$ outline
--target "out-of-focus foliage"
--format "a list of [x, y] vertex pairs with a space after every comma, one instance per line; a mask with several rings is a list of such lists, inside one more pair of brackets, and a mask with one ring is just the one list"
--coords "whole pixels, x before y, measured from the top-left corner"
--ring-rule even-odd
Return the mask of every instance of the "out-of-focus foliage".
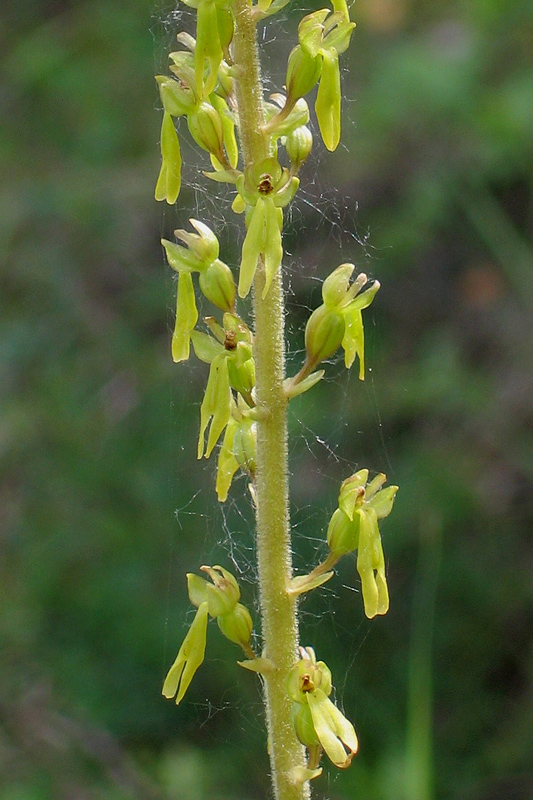
[[[367, 380], [346, 379], [340, 364], [334, 380], [292, 402], [294, 509], [298, 566], [302, 571], [321, 546], [340, 480], [365, 465], [401, 486], [393, 515], [383, 525], [392, 608], [386, 617], [368, 623], [352, 590], [355, 564], [341, 567], [339, 580], [302, 604], [303, 644], [312, 645], [338, 678], [337, 701], [355, 723], [362, 747], [349, 772], [317, 780], [317, 796], [374, 800], [523, 800], [532, 797], [533, 697], [531, 542], [532, 423], [533, 187], [533, 10], [529, 0], [357, 0], [351, 13], [357, 24], [344, 81], [343, 148], [302, 170], [309, 203], [300, 205], [288, 236], [292, 349], [301, 348], [313, 282], [345, 258], [383, 282], [367, 328]], [[177, 24], [168, 8], [145, 0], [6, 0], [0, 12], [0, 175], [1, 346], [0, 489], [0, 795], [7, 800], [161, 798], [249, 800], [267, 795], [260, 699], [254, 677], [232, 666], [238, 650], [218, 639], [179, 710], [160, 697], [162, 681], [184, 632], [188, 601], [181, 575], [205, 561], [223, 563], [229, 549], [244, 567], [244, 603], [253, 606], [252, 537], [246, 503], [221, 515], [213, 496], [211, 467], [194, 461], [203, 366], [187, 371], [169, 358], [172, 285], [159, 248], [161, 211], [152, 198], [160, 120], [153, 78]], [[292, 39], [284, 33], [267, 46], [280, 83]], [[196, 196], [189, 190], [178, 213], [167, 211], [165, 232], [199, 213]], [[329, 592], [341, 596], [332, 615]]]

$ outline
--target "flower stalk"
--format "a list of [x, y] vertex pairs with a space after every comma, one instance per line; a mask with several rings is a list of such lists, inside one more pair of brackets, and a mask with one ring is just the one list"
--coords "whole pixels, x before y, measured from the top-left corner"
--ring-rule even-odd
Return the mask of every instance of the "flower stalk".
[[[308, 781], [296, 784], [292, 778], [293, 767], [306, 767], [304, 748], [298, 740], [287, 713], [287, 677], [296, 660], [298, 643], [297, 600], [286, 591], [292, 576], [290, 528], [288, 508], [287, 402], [283, 385], [285, 375], [284, 330], [284, 308], [281, 269], [277, 270], [271, 282], [268, 293], [263, 297], [265, 275], [259, 264], [254, 281], [255, 362], [256, 374], [256, 402], [267, 414], [257, 422], [257, 444], [255, 494], [257, 529], [257, 553], [264, 656], [275, 664], [276, 670], [263, 676], [266, 717], [270, 752], [272, 782], [276, 800], [304, 800], [310, 796]], [[249, 0], [236, 0], [234, 50], [240, 138], [245, 167], [269, 156], [267, 137], [261, 133], [264, 123], [263, 96], [256, 39], [256, 27]]]
[[[163, 695], [180, 703], [204, 659], [209, 621], [216, 619], [220, 633], [243, 650], [246, 659], [237, 663], [262, 677], [274, 800], [309, 800], [310, 781], [320, 776], [324, 754], [338, 768], [347, 768], [358, 750], [358, 739], [352, 724], [329, 698], [333, 689], [330, 669], [316, 658], [313, 647], [300, 647], [298, 625], [299, 597], [332, 579], [337, 561], [356, 551], [366, 617], [385, 614], [390, 605], [379, 522], [391, 512], [397, 487], [382, 488], [386, 476], [381, 474], [368, 482], [368, 470], [362, 469], [344, 481], [326, 535], [329, 555], [306, 575], [293, 576], [289, 505], [287, 409], [290, 400], [318, 385], [326, 370], [316, 368], [343, 349], [346, 369], [358, 361], [360, 380], [365, 374], [363, 314], [380, 287], [361, 273], [351, 280], [356, 266], [348, 262], [334, 269], [322, 285], [322, 303], [311, 315], [305, 328], [305, 360], [294, 377], [285, 375], [283, 271], [283, 217], [300, 184], [298, 174], [313, 147], [309, 107], [303, 96], [316, 86], [315, 115], [325, 148], [335, 150], [340, 138], [340, 83], [339, 56], [348, 46], [353, 29], [344, 0], [332, 0], [333, 9], [323, 9], [304, 16], [287, 66], [286, 91], [264, 99], [256, 34], [256, 23], [282, 9], [286, 0], [182, 0], [196, 9], [196, 38], [182, 32], [176, 38], [185, 49], [170, 54], [172, 77], [156, 76], [164, 111], [161, 139], [162, 164], [155, 192], [156, 199], [176, 203], [181, 184], [181, 151], [174, 121], [186, 117], [180, 125], [208, 155], [214, 171], [203, 171], [207, 179], [234, 185], [233, 212], [244, 215], [244, 232], [238, 278], [221, 258], [217, 235], [204, 221], [189, 219], [194, 231], [180, 229], [174, 232], [181, 244], [162, 239], [169, 266], [178, 274], [176, 320], [171, 349], [174, 362], [186, 361], [192, 353], [210, 367], [201, 408], [197, 458], [218, 454], [215, 489], [220, 503], [227, 499], [234, 476], [240, 469], [247, 477], [255, 511], [259, 601], [261, 616], [261, 652], [256, 652], [253, 618], [243, 603], [237, 579], [222, 566], [201, 567], [211, 581], [191, 573], [187, 576], [189, 597], [197, 613], [164, 682]], [[198, 329], [197, 289], [219, 314], [202, 319], [207, 331]], [[253, 326], [242, 319], [238, 303], [252, 291]]]

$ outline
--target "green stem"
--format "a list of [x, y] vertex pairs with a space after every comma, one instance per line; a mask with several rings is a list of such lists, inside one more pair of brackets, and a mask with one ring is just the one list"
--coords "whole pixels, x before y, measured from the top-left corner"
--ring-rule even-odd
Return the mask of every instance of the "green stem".
[[[264, 656], [276, 664], [277, 670], [264, 676], [264, 691], [273, 787], [276, 800], [306, 800], [310, 795], [308, 783], [294, 784], [290, 775], [292, 768], [305, 765], [304, 749], [297, 739], [290, 722], [290, 702], [286, 686], [288, 672], [297, 660], [298, 631], [297, 616], [297, 600], [288, 594], [287, 589], [292, 573], [290, 530], [288, 507], [288, 466], [286, 398], [283, 390], [284, 368], [284, 314], [281, 269], [275, 276], [265, 299], [261, 299], [264, 282], [264, 271], [259, 263], [254, 286], [254, 304], [255, 322], [254, 355], [256, 370], [256, 403], [265, 412], [258, 422], [258, 433], [255, 490], [257, 526], [257, 549]], [[236, 24], [233, 48], [241, 150], [246, 166], [270, 155], [268, 137], [264, 134], [263, 89], [261, 79], [254, 21], [249, 0], [235, 0], [234, 9]]]

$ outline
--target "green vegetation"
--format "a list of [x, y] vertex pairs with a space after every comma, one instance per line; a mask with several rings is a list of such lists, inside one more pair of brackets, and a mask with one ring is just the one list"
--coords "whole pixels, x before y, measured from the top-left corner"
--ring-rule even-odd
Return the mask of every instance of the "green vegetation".
[[[533, 155], [532, 16], [529, 2], [485, 0], [447, 5], [420, 0], [359, 0], [350, 13], [358, 24], [343, 74], [342, 146], [305, 166], [302, 176], [321, 175], [291, 218], [286, 247], [305, 268], [290, 273], [294, 367], [309, 309], [320, 305], [320, 292], [309, 302], [309, 271], [322, 279], [343, 259], [381, 280], [379, 311], [365, 310], [367, 378], [364, 387], [338, 363], [332, 380], [294, 401], [293, 430], [293, 519], [300, 535], [294, 562], [303, 573], [336, 506], [335, 489], [353, 467], [384, 471], [402, 487], [392, 516], [382, 523], [392, 607], [387, 616], [367, 623], [361, 612], [361, 597], [348, 588], [313, 593], [303, 606], [304, 621], [324, 648], [343, 701], [364, 743], [351, 770], [317, 779], [317, 794], [336, 800], [432, 800], [522, 800], [533, 793], [530, 767], [532, 698], [530, 546], [525, 539], [531, 522], [531, 324]], [[159, 244], [160, 208], [148, 196], [157, 172], [158, 102], [151, 73], [162, 70], [177, 26], [170, 9], [143, 2], [6, 2], [1, 11], [2, 83], [0, 256], [1, 260], [1, 539], [0, 794], [9, 800], [79, 797], [243, 800], [268, 796], [261, 710], [253, 675], [243, 673], [234, 687], [233, 646], [216, 636], [179, 712], [160, 698], [160, 686], [191, 615], [182, 575], [204, 561], [218, 564], [230, 544], [253, 573], [251, 520], [232, 503], [222, 516], [214, 491], [211, 464], [182, 457], [195, 452], [203, 365], [191, 366], [190, 381], [168, 356], [175, 290]], [[183, 188], [183, 212], [167, 211], [163, 237], [211, 202], [205, 196]], [[293, 40], [290, 9], [284, 34], [267, 43], [275, 86]], [[346, 558], [336, 587], [354, 587], [355, 563]], [[242, 602], [252, 604], [253, 592], [245, 579]], [[225, 254], [236, 237], [230, 228], [224, 240]], [[314, 240], [299, 233], [315, 227]]]

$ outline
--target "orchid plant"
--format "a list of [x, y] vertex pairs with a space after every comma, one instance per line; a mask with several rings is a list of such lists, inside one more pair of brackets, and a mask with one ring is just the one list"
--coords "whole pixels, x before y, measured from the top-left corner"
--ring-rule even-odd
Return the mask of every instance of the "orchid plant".
[[[365, 376], [363, 314], [381, 286], [362, 273], [353, 278], [355, 266], [347, 262], [333, 269], [322, 285], [322, 304], [311, 313], [305, 329], [305, 359], [296, 375], [285, 375], [283, 271], [283, 215], [299, 188], [299, 174], [314, 145], [306, 96], [317, 86], [314, 111], [324, 146], [332, 152], [339, 145], [341, 130], [341, 92], [339, 58], [349, 45], [354, 27], [345, 0], [332, 0], [333, 6], [303, 16], [298, 29], [298, 41], [288, 58], [284, 90], [265, 98], [255, 28], [288, 4], [286, 0], [182, 0], [196, 10], [196, 37], [181, 31], [176, 37], [181, 48], [170, 54], [169, 75], [156, 76], [163, 109], [161, 137], [162, 162], [154, 197], [175, 205], [181, 189], [181, 137], [189, 135], [209, 157], [205, 179], [234, 186], [233, 212], [244, 215], [240, 265], [234, 270], [221, 259], [217, 234], [203, 221], [190, 219], [192, 230], [175, 230], [176, 242], [162, 240], [169, 266], [177, 272], [177, 309], [171, 350], [175, 362], [187, 361], [192, 351], [210, 367], [200, 413], [198, 459], [217, 453], [216, 494], [225, 503], [238, 470], [246, 473], [257, 522], [258, 588], [261, 612], [260, 631], [255, 634], [251, 613], [241, 602], [237, 579], [221, 565], [200, 567], [210, 580], [188, 574], [188, 595], [197, 612], [163, 685], [163, 695], [180, 703], [205, 655], [208, 621], [216, 618], [220, 632], [244, 651], [239, 666], [261, 675], [275, 800], [305, 800], [310, 797], [310, 781], [320, 775], [323, 753], [339, 768], [348, 767], [358, 749], [358, 739], [352, 724], [332, 701], [332, 674], [324, 662], [316, 659], [313, 647], [299, 645], [298, 599], [332, 578], [339, 559], [356, 551], [365, 615], [370, 618], [388, 612], [389, 598], [379, 521], [390, 514], [398, 486], [383, 488], [386, 478], [382, 473], [370, 480], [368, 469], [360, 469], [341, 484], [338, 502], [324, 537], [329, 551], [325, 560], [303, 575], [292, 574], [287, 455], [287, 406], [296, 396], [313, 388], [326, 374], [322, 364], [343, 349], [346, 369], [358, 361], [360, 380]], [[214, 309], [200, 324], [196, 299], [199, 291]], [[253, 293], [253, 319], [247, 321], [237, 303]]]

